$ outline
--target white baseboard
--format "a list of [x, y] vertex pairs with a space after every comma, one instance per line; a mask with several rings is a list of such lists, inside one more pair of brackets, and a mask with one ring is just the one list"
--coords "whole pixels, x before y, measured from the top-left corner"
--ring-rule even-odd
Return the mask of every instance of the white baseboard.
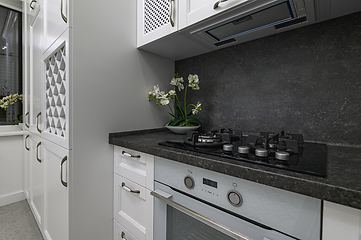
[[9, 193], [11, 194], [1, 195], [0, 198], [0, 207], [3, 206], [20, 201], [24, 200], [26, 199], [25, 195], [23, 191], [17, 191], [19, 192]]

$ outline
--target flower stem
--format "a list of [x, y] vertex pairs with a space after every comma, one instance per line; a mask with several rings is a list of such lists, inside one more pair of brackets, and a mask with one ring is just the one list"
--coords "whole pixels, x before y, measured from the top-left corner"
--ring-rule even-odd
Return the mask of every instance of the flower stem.
[[185, 111], [184, 116], [184, 120], [187, 121], [187, 112], [186, 101], [186, 97], [188, 86], [188, 84], [187, 84], [185, 89], [184, 100], [184, 113]]

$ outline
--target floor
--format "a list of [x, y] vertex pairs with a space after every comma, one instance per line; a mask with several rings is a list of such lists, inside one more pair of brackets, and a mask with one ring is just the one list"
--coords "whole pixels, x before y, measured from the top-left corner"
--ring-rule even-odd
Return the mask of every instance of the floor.
[[0, 207], [0, 240], [43, 240], [43, 238], [26, 200], [22, 200], [24, 201], [17, 202], [6, 206]]

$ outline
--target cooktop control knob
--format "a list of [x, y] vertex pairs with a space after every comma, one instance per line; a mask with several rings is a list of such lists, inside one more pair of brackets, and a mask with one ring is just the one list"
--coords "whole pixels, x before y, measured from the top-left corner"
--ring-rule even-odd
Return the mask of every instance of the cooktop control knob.
[[232, 206], [238, 207], [242, 205], [243, 201], [242, 197], [239, 192], [235, 191], [236, 190], [232, 190], [227, 193], [227, 198], [229, 202]]
[[255, 155], [259, 157], [267, 157], [268, 155], [268, 150], [263, 148], [257, 148], [255, 151]]
[[184, 179], [184, 183], [187, 188], [189, 189], [193, 189], [195, 185], [194, 179], [190, 176], [186, 176]]
[[224, 144], [223, 146], [223, 150], [227, 152], [231, 152], [233, 149], [233, 145], [231, 144]]
[[239, 146], [238, 148], [238, 152], [241, 154], [248, 154], [249, 152], [249, 147], [247, 146]]
[[275, 155], [276, 159], [284, 161], [286, 161], [290, 160], [290, 154], [287, 152], [281, 151], [279, 151], [275, 153]]

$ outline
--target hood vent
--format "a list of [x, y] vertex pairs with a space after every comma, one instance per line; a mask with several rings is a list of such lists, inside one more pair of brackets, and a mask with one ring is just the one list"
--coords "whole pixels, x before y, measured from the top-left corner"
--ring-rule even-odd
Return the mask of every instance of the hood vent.
[[256, 1], [249, 1], [249, 4], [241, 6], [230, 11], [228, 13], [201, 23], [186, 31], [195, 39], [203, 43], [202, 45], [207, 46], [211, 49], [221, 48], [262, 37], [267, 36], [302, 26], [310, 24], [315, 22], [314, 5], [313, 0], [258, 0]]
[[290, 20], [294, 18], [289, 2], [283, 2], [271, 7], [262, 10], [254, 13], [250, 15], [242, 17], [219, 26], [210, 29], [205, 31], [206, 34], [218, 41], [223, 41], [227, 39], [235, 37], [249, 32], [258, 30], [262, 28], [277, 24], [286, 21]]

